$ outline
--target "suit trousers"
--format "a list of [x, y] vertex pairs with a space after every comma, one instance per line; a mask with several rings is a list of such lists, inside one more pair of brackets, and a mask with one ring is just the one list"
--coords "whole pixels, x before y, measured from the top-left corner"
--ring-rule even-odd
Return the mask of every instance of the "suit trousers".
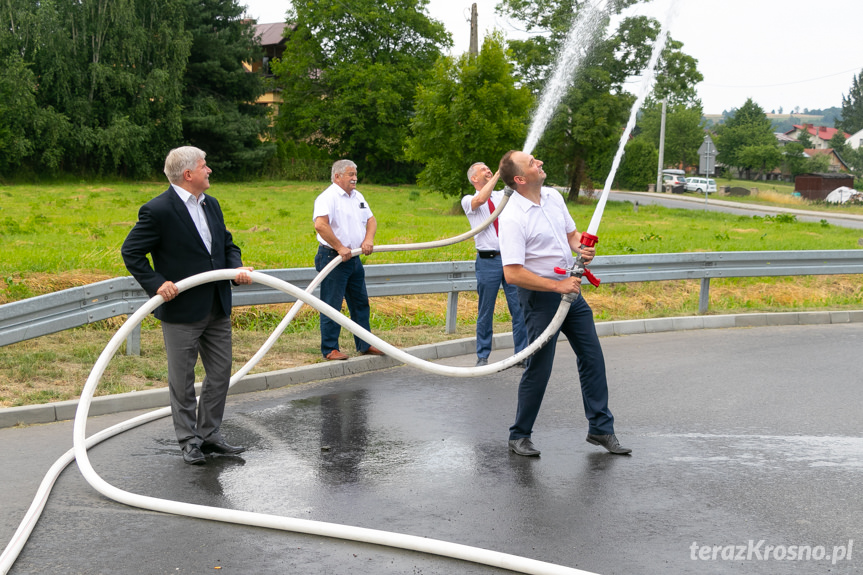
[[[603, 352], [596, 332], [592, 310], [580, 294], [572, 304], [559, 330], [548, 343], [529, 359], [519, 384], [517, 412], [515, 422], [510, 428], [510, 440], [531, 436], [551, 373], [559, 334], [564, 333], [577, 357], [577, 363], [585, 415], [589, 424], [588, 433], [602, 435], [614, 433], [614, 418], [608, 407], [608, 390]], [[528, 290], [519, 286], [518, 290], [530, 343], [535, 341], [550, 323], [560, 305], [561, 294]]]
[[[320, 299], [340, 312], [343, 301], [347, 302], [351, 320], [370, 332], [370, 306], [366, 288], [364, 268], [358, 255], [335, 267], [320, 286]], [[340, 325], [321, 313], [320, 318], [321, 340], [321, 351], [324, 356], [339, 348]], [[315, 257], [315, 269], [320, 272], [335, 258], [341, 258], [336, 251], [321, 244]], [[357, 352], [366, 352], [371, 345], [355, 336], [354, 340]]]
[[[220, 428], [222, 422], [230, 380], [232, 360], [231, 320], [220, 310], [216, 309], [201, 321], [190, 323], [173, 323], [161, 322], [167, 355], [170, 400], [175, 431], [181, 448], [190, 443], [201, 445], [202, 441], [218, 441], [222, 439]], [[205, 372], [200, 398], [196, 414], [195, 369], [199, 353]]]
[[501, 260], [499, 254], [492, 258], [484, 258], [477, 256], [475, 263], [475, 273], [477, 280], [478, 304], [478, 312], [476, 328], [476, 353], [478, 358], [488, 358], [492, 348], [494, 311], [499, 290], [503, 289], [512, 320], [512, 328], [514, 347], [516, 353], [527, 347], [527, 337], [522, 310], [518, 298], [517, 286], [505, 282]]

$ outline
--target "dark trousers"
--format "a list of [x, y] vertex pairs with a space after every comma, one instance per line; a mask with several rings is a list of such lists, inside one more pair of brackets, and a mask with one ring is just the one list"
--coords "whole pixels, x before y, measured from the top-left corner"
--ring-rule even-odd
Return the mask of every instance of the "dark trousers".
[[[320, 284], [320, 299], [336, 310], [341, 310], [342, 302], [346, 300], [351, 319], [360, 326], [370, 331], [370, 307], [366, 289], [364, 269], [359, 257], [353, 257], [349, 261], [340, 263]], [[324, 356], [339, 348], [340, 325], [321, 313], [320, 317], [321, 339], [321, 351]], [[337, 251], [320, 245], [315, 258], [315, 269], [320, 272], [335, 258], [340, 258]], [[354, 338], [357, 351], [364, 352], [371, 346], [356, 336]]]
[[477, 256], [475, 263], [475, 273], [477, 280], [478, 304], [478, 314], [476, 326], [476, 342], [477, 358], [488, 358], [492, 348], [494, 312], [499, 289], [503, 289], [511, 316], [514, 347], [516, 353], [527, 347], [527, 337], [522, 310], [518, 298], [517, 287], [505, 281], [501, 262], [499, 254], [492, 258], [485, 258]]
[[[169, 387], [173, 421], [177, 438], [181, 448], [188, 443], [194, 443], [200, 446], [203, 440], [216, 441], [222, 439], [220, 431], [231, 374], [232, 358], [231, 321], [221, 310], [214, 310], [206, 318], [198, 322], [181, 324], [161, 322], [167, 355]], [[199, 403], [196, 406], [195, 387], [195, 367], [199, 353], [205, 372]]]
[[[510, 440], [531, 436], [533, 429], [552, 370], [558, 336], [563, 331], [576, 355], [585, 414], [589, 424], [588, 434], [613, 434], [613, 416], [608, 407], [608, 392], [604, 359], [594, 323], [592, 310], [580, 295], [572, 304], [559, 332], [529, 360], [520, 382], [518, 390], [518, 404], [515, 422], [510, 428]], [[555, 293], [534, 291], [518, 288], [520, 302], [523, 310], [529, 341], [534, 342], [550, 323], [560, 305], [561, 295]]]

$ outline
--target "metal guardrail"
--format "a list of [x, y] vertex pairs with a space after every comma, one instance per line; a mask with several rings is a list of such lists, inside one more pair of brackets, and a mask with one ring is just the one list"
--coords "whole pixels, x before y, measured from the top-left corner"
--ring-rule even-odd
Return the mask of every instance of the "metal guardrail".
[[[605, 284], [688, 279], [701, 279], [699, 314], [708, 311], [710, 279], [732, 277], [763, 277], [809, 275], [863, 274], [863, 250], [823, 250], [819, 251], [708, 252], [669, 254], [652, 254], [596, 257], [590, 268]], [[122, 277], [66, 290], [0, 306], [0, 347], [114, 317], [133, 313], [149, 298], [132, 277]], [[371, 297], [439, 293], [448, 293], [446, 327], [448, 334], [455, 331], [458, 292], [476, 290], [473, 260], [452, 262], [372, 265], [365, 266], [367, 289]], [[233, 306], [245, 306], [292, 302], [295, 298], [260, 284], [236, 286], [233, 292]], [[312, 267], [261, 271], [305, 289], [317, 274]], [[138, 355], [140, 348], [140, 332], [136, 331], [127, 340], [127, 354]]]

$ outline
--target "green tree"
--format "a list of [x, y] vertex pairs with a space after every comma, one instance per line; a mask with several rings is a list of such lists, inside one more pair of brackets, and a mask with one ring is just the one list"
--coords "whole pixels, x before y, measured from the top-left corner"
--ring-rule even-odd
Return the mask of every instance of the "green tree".
[[739, 149], [737, 155], [739, 161], [746, 165], [758, 170], [756, 177], [754, 179], [758, 180], [762, 179], [765, 173], [772, 170], [782, 163], [782, 153], [777, 145], [773, 144], [763, 144], [761, 145], [746, 145]]
[[[761, 107], [749, 97], [742, 107], [736, 110], [733, 116], [717, 128], [717, 146], [718, 154], [717, 161], [736, 168], [746, 173], [748, 178], [751, 170], [757, 169], [762, 173], [764, 169], [771, 169], [781, 162], [781, 154], [778, 150], [778, 144], [772, 129], [772, 124]], [[777, 162], [769, 168], [764, 168], [775, 160]], [[775, 155], [770, 149], [776, 149]]]
[[41, 171], [56, 172], [62, 159], [64, 151], [61, 142], [68, 139], [71, 131], [67, 119], [50, 108], [39, 108], [36, 99], [37, 84], [36, 77], [18, 54], [13, 54], [0, 63], [0, 175], [10, 176], [22, 172], [22, 164], [30, 162], [32, 167]]
[[[666, 106], [666, 125], [664, 149], [664, 167], [689, 166], [699, 162], [698, 150], [704, 140], [705, 131], [702, 119], [702, 109], [699, 102], [670, 104]], [[661, 102], [655, 101], [645, 106], [638, 124], [640, 135], [658, 149], [660, 141], [662, 106]]]
[[[624, 19], [610, 36], [604, 37], [609, 22], [607, 18], [594, 31], [595, 42], [581, 62], [572, 83], [536, 148], [535, 155], [545, 160], [549, 181], [568, 182], [570, 201], [576, 198], [582, 185], [589, 188], [606, 177], [622, 131], [635, 97], [624, 90], [628, 78], [643, 72], [659, 32], [658, 22], [645, 17], [630, 17]], [[517, 72], [534, 92], [539, 94], [550, 77], [557, 50], [561, 46], [579, 11], [589, 9], [588, 4], [574, 0], [503, 0], [497, 9], [506, 16], [523, 23], [523, 27], [534, 35], [529, 39], [511, 41], [510, 46], [517, 64]], [[655, 89], [658, 97], [667, 97], [676, 102], [692, 102], [695, 97], [694, 87], [702, 78], [696, 67], [696, 61], [681, 52], [682, 44], [670, 39], [660, 61]], [[640, 0], [620, 0], [606, 4], [608, 11], [617, 13]]]
[[789, 142], [783, 149], [783, 160], [785, 170], [793, 177], [809, 171], [808, 166], [807, 158], [804, 151], [804, 145], [798, 142]]
[[35, 79], [19, 54], [13, 54], [0, 61], [0, 175], [9, 174], [25, 158], [33, 153], [33, 126], [37, 109], [35, 99]]
[[458, 58], [444, 56], [438, 60], [431, 77], [417, 89], [414, 117], [411, 121], [412, 136], [407, 140], [406, 154], [409, 159], [425, 165], [418, 178], [420, 184], [434, 189], [448, 196], [461, 195], [467, 187], [465, 172], [474, 162], [483, 161], [493, 168], [505, 152], [521, 145], [526, 135], [528, 115], [533, 102], [532, 94], [524, 87], [517, 87], [506, 57], [502, 35], [498, 34], [487, 36], [478, 55], [465, 54]]
[[849, 146], [845, 151], [845, 153], [842, 157], [857, 175], [863, 173], [863, 147], [855, 149]]
[[626, 145], [624, 157], [615, 178], [614, 187], [618, 189], [637, 191], [646, 191], [649, 184], [656, 181], [656, 170], [658, 162], [658, 150], [653, 144], [642, 137], [631, 139]]
[[797, 132], [797, 142], [801, 143], [805, 149], [814, 149], [814, 143], [812, 142], [811, 135], [805, 127]]
[[842, 157], [845, 153], [846, 149], [850, 147], [847, 143], [845, 136], [842, 130], [840, 129], [832, 136], [828, 142], [828, 147], [834, 149]]
[[824, 173], [828, 172], [830, 165], [830, 157], [823, 154], [817, 154], [819, 155], [814, 155], [808, 158], [806, 165], [806, 172], [813, 173]]
[[417, 86], [430, 72], [443, 47], [452, 44], [442, 23], [429, 18], [426, 12], [427, 0], [353, 0], [349, 6], [340, 0], [296, 0], [288, 16], [297, 25], [287, 41], [283, 56], [272, 63], [271, 69], [276, 76], [285, 104], [281, 106], [277, 124], [278, 138], [306, 141], [339, 157], [348, 157], [358, 163], [361, 174], [375, 181], [409, 181], [416, 175], [417, 167], [405, 160], [404, 151]]
[[836, 121], [835, 126], [852, 135], [863, 128], [863, 70], [861, 73], [853, 77], [852, 85], [847, 96], [843, 95], [841, 111], [841, 120]]
[[246, 73], [242, 63], [255, 61], [261, 57], [262, 51], [251, 22], [243, 18], [244, 7], [235, 0], [186, 0], [185, 24], [192, 37], [191, 49], [184, 77], [182, 124], [184, 141], [208, 151], [208, 164], [225, 176], [237, 178], [259, 173], [266, 160], [275, 153], [275, 144], [262, 141], [261, 135], [267, 132], [270, 122], [266, 107], [254, 105], [254, 101], [265, 91], [262, 75]]
[[74, 2], [55, 0], [7, 0], [0, 9], [0, 19], [3, 23], [0, 44], [18, 53], [36, 78], [34, 96], [38, 110], [33, 123], [34, 137], [29, 138], [35, 147], [29, 163], [34, 170], [49, 165], [84, 172], [118, 173], [132, 175], [149, 175], [162, 159], [169, 146], [178, 144], [181, 137], [180, 111], [181, 77], [188, 53], [188, 37], [183, 31], [184, 0], [82, 0]]

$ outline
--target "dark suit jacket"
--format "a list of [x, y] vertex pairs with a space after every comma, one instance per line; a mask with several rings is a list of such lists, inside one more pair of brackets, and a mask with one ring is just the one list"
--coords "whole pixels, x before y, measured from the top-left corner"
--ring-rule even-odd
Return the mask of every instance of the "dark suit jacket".
[[[187, 209], [173, 188], [169, 187], [167, 191], [154, 198], [140, 208], [137, 222], [124, 242], [121, 251], [126, 268], [151, 297], [155, 296], [158, 289], [165, 281], [177, 282], [189, 276], [212, 270], [242, 267], [241, 249], [233, 243], [231, 233], [227, 230], [218, 201], [208, 194], [203, 206], [212, 238], [211, 252], [209, 254]], [[175, 299], [160, 306], [154, 313], [158, 319], [171, 323], [189, 323], [203, 320], [212, 309], [215, 296], [227, 316], [231, 314], [231, 296], [230, 281], [220, 281], [201, 285], [182, 292]], [[153, 262], [151, 267], [146, 254], [151, 254]]]

